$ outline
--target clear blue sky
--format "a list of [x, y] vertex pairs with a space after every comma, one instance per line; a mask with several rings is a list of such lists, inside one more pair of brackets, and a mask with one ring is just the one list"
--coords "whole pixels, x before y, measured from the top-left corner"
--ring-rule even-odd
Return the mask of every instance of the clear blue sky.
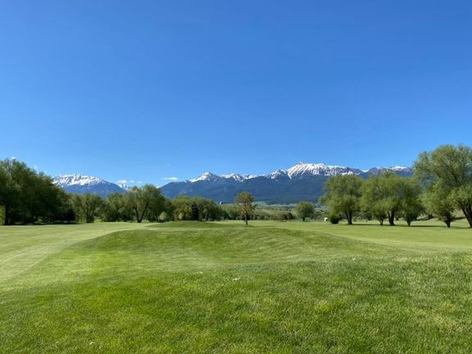
[[418, 153], [444, 143], [472, 143], [472, 1], [398, 1], [335, 1], [181, 0], [125, 1], [82, 0], [78, 1], [0, 1], [0, 157], [4, 158], [13, 156], [52, 175], [77, 172], [104, 177], [109, 180], [130, 179], [163, 184], [165, 177], [189, 178], [208, 170], [215, 172], [261, 173], [290, 166], [299, 161], [333, 163], [363, 168], [380, 165], [411, 164]]

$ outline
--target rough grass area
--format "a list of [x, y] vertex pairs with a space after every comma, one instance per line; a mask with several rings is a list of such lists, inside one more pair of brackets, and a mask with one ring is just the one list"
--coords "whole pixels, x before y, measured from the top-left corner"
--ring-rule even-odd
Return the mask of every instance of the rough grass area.
[[276, 352], [280, 353], [333, 352], [384, 353], [469, 352], [472, 345], [472, 231], [461, 224], [450, 230], [435, 223], [423, 223], [411, 228], [368, 225], [328, 225], [320, 223], [292, 223], [258, 222], [246, 227], [238, 223], [170, 223], [161, 225], [109, 224], [0, 228], [0, 352], [9, 353], [99, 352], [116, 353], [143, 352], [181, 353], [196, 352], [226, 352], [237, 353]]

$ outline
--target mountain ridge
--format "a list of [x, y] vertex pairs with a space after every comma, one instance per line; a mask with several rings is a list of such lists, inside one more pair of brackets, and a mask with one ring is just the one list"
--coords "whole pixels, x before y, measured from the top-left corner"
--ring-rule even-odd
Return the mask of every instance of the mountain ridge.
[[88, 194], [86, 193], [101, 195], [99, 196], [105, 197], [112, 193], [124, 193], [125, 189], [121, 187], [116, 184], [97, 177], [78, 174], [66, 174], [54, 177], [53, 178], [53, 183], [58, 186], [64, 189], [66, 192], [76, 194]]
[[198, 177], [184, 181], [169, 183], [161, 187], [162, 194], [170, 198], [174, 198], [180, 195], [199, 196], [208, 198], [223, 203], [232, 202], [236, 194], [242, 191], [247, 191], [255, 195], [256, 200], [271, 203], [295, 203], [302, 200], [317, 201], [323, 192], [324, 184], [329, 177], [340, 175], [357, 175], [365, 178], [388, 171], [404, 176], [410, 176], [413, 172], [411, 168], [402, 166], [382, 167], [376, 167], [365, 170], [337, 165], [328, 165], [324, 163], [306, 163], [300, 162], [287, 169], [279, 169], [265, 175], [243, 175], [236, 173], [218, 175], [207, 171]]
[[[389, 171], [405, 176], [411, 175], [413, 170], [409, 167], [397, 166], [387, 167], [376, 167], [365, 170], [350, 167], [320, 163], [306, 163], [300, 162], [286, 169], [277, 169], [267, 174], [257, 175], [245, 175], [237, 173], [218, 175], [207, 171], [195, 178], [177, 182], [171, 182], [159, 188], [165, 197], [174, 198], [180, 195], [184, 195], [205, 197], [216, 201], [225, 203], [232, 202], [236, 194], [242, 191], [247, 191], [255, 195], [256, 200], [271, 203], [295, 203], [301, 200], [317, 201], [323, 192], [324, 184], [329, 177], [340, 175], [357, 175], [365, 178], [374, 175]], [[97, 177], [75, 174], [67, 174], [53, 177], [53, 183], [61, 187], [67, 192], [78, 194], [92, 193], [105, 197], [112, 193], [124, 193], [130, 188], [125, 185], [119, 185]]]

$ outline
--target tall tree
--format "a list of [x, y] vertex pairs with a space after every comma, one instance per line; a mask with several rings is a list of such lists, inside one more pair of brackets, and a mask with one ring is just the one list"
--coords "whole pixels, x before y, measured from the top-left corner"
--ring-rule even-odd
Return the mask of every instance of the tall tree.
[[98, 195], [92, 194], [86, 194], [82, 195], [73, 195], [73, 203], [75, 212], [81, 220], [87, 223], [93, 223], [100, 211], [100, 207], [103, 205], [103, 201]]
[[445, 223], [448, 228], [450, 228], [451, 224], [454, 220], [454, 211], [455, 209], [454, 204], [448, 194], [447, 190], [442, 187], [440, 183], [438, 183], [430, 187], [423, 195], [423, 202], [425, 206], [427, 212]]
[[472, 227], [472, 149], [464, 145], [455, 146], [451, 145], [443, 145], [431, 152], [425, 152], [420, 154], [415, 164], [415, 173], [428, 193], [436, 186], [441, 189], [444, 194], [456, 208], [461, 210], [468, 222], [470, 227]]
[[401, 193], [401, 199], [402, 197], [400, 212], [401, 215], [407, 223], [409, 227], [413, 221], [417, 220], [418, 216], [425, 210], [420, 197], [421, 195], [421, 189], [415, 179], [409, 178], [403, 178], [400, 187], [399, 193]]
[[43, 174], [30, 169], [26, 164], [15, 160], [5, 160], [0, 162], [0, 203], [4, 212], [4, 223], [9, 224], [20, 223], [51, 222], [60, 219], [67, 198], [64, 192], [58, 187], [53, 184], [51, 178]]
[[361, 203], [365, 211], [380, 222], [383, 226], [383, 222], [386, 218], [391, 226], [395, 226], [395, 219], [400, 211], [402, 206], [402, 189], [403, 185], [401, 177], [393, 173], [385, 173], [380, 175], [371, 177], [366, 181], [362, 189], [362, 199]]
[[308, 218], [313, 217], [314, 213], [314, 207], [312, 203], [304, 201], [298, 203], [295, 209], [297, 216], [302, 219], [303, 223], [307, 217]]
[[361, 190], [363, 181], [360, 177], [353, 175], [341, 175], [332, 177], [326, 182], [325, 187], [326, 192], [320, 201], [328, 207], [330, 214], [342, 214], [350, 225], [352, 225], [353, 217], [360, 209]]
[[134, 211], [130, 207], [127, 202], [127, 198], [125, 194], [119, 193], [111, 193], [107, 198], [104, 203], [102, 210], [102, 216], [105, 221], [128, 221], [133, 220], [133, 215]]
[[254, 199], [253, 195], [248, 192], [241, 192], [236, 196], [235, 201], [235, 202], [238, 207], [241, 217], [245, 222], [246, 225], [248, 225], [248, 221], [252, 215], [255, 209], [254, 200]]
[[140, 188], [134, 187], [127, 193], [128, 205], [134, 212], [137, 223], [141, 223], [145, 217], [149, 215], [150, 212], [153, 216], [151, 218], [157, 220], [159, 214], [163, 211], [164, 207], [165, 198], [161, 194], [158, 188], [152, 185], [148, 184]]

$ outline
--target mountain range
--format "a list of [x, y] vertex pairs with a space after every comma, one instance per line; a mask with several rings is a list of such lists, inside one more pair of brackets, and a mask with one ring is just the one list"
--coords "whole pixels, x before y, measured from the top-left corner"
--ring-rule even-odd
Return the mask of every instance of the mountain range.
[[290, 168], [277, 170], [265, 175], [243, 175], [234, 173], [220, 176], [209, 172], [205, 172], [197, 178], [181, 182], [172, 182], [160, 188], [161, 192], [170, 199], [180, 195], [200, 196], [212, 199], [216, 201], [225, 203], [232, 202], [237, 194], [242, 191], [247, 191], [254, 195], [255, 199], [261, 202], [285, 204], [298, 202], [302, 200], [315, 201], [323, 194], [323, 190], [326, 180], [332, 176], [349, 174], [356, 175], [366, 178], [372, 175], [377, 175], [388, 170], [403, 176], [412, 176], [412, 169], [408, 167], [396, 166], [388, 168], [378, 167], [365, 170], [355, 168], [331, 165], [320, 163], [298, 163]]
[[[218, 202], [227, 203], [233, 201], [235, 196], [242, 191], [247, 191], [253, 194], [256, 200], [261, 202], [285, 204], [290, 203], [295, 203], [301, 200], [316, 201], [323, 193], [324, 184], [329, 177], [337, 175], [357, 175], [365, 178], [388, 171], [404, 176], [412, 176], [412, 169], [408, 167], [396, 166], [387, 168], [377, 167], [365, 170], [355, 168], [332, 165], [321, 163], [299, 163], [287, 169], [280, 169], [264, 175], [243, 175], [235, 173], [223, 175], [217, 175], [210, 172], [206, 172], [196, 178], [180, 182], [171, 182], [159, 188], [165, 197], [174, 198], [180, 195], [199, 196], [212, 199]], [[93, 193], [102, 196], [106, 196], [111, 193], [124, 193], [127, 188], [96, 177], [77, 175], [62, 175], [54, 178], [54, 183], [60, 186], [68, 192], [81, 194], [86, 193]]]
[[78, 174], [74, 174], [72, 175], [64, 175], [58, 176], [53, 178], [53, 183], [63, 188], [66, 192], [70, 193], [79, 194], [84, 194], [88, 193], [95, 194], [105, 197], [112, 193], [124, 193], [125, 189], [114, 183], [106, 181], [100, 178], [96, 177], [89, 176], [85, 176]]

